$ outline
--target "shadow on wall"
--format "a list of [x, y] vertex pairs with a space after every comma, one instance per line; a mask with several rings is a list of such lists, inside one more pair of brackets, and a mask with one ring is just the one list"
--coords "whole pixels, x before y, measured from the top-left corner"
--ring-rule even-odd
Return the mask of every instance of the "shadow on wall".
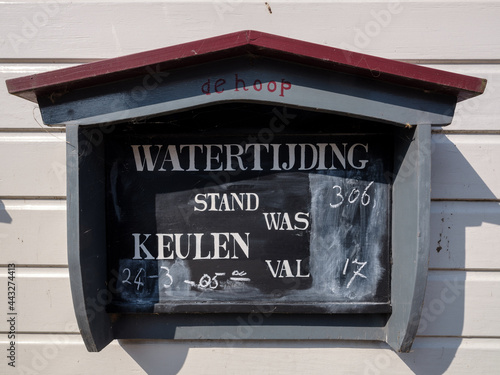
[[[425, 299], [417, 336], [422, 336], [416, 340], [411, 354], [399, 354], [400, 359], [416, 374], [442, 374], [448, 370], [453, 361], [462, 342], [464, 323], [465, 287], [467, 272], [459, 269], [487, 269], [493, 267], [488, 259], [481, 260], [481, 244], [474, 243], [474, 235], [470, 236], [471, 231], [482, 237], [485, 232], [485, 224], [500, 225], [500, 206], [494, 193], [477, 173], [475, 169], [449, 138], [443, 134], [433, 134], [432, 170], [432, 188], [430, 253], [429, 272]], [[472, 355], [469, 359], [471, 367], [474, 366]], [[428, 339], [424, 336], [435, 336]]]
[[0, 223], [5, 223], [9, 224], [12, 223], [12, 218], [7, 211], [3, 202], [0, 199]]
[[206, 374], [308, 374], [313, 375], [336, 374], [384, 375], [388, 374], [401, 375], [419, 374], [432, 375], [442, 374], [452, 361], [461, 339], [448, 338], [449, 345], [444, 348], [440, 345], [434, 345], [435, 339], [418, 338], [415, 344], [415, 350], [403, 356], [393, 351], [387, 344], [379, 342], [330, 341], [322, 340], [302, 342], [296, 341], [199, 341], [168, 341], [152, 340], [141, 342], [134, 340], [120, 340], [120, 345], [141, 367], [147, 375]]
[[[466, 261], [466, 246], [469, 253], [471, 245], [466, 243], [466, 234], [470, 229], [479, 227], [486, 223], [500, 225], [500, 205], [494, 201], [495, 195], [452, 141], [442, 134], [433, 134], [432, 175], [433, 196], [431, 225], [430, 268], [424, 305], [417, 336], [410, 354], [394, 353], [386, 343], [337, 341], [231, 341], [119, 340], [120, 345], [141, 367], [148, 374], [177, 374], [183, 369], [187, 373], [280, 372], [322, 374], [328, 369], [351, 369], [353, 373], [374, 375], [383, 374], [442, 374], [449, 370], [462, 342], [464, 322], [465, 281], [467, 272], [451, 270], [471, 268]], [[474, 356], [461, 359], [461, 364], [469, 362], [472, 369]]]
[[118, 340], [123, 349], [129, 354], [148, 375], [160, 374], [165, 375], [174, 375], [179, 373], [186, 361], [190, 347], [194, 343], [187, 343], [181, 341], [177, 342], [170, 340], [141, 341], [135, 340]]

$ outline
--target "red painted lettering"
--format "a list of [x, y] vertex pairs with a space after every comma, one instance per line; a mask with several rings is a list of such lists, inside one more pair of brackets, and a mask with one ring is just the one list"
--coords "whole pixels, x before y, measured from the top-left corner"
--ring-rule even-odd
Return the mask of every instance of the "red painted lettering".
[[216, 93], [221, 93], [225, 90], [222, 88], [219, 92], [219, 87], [225, 84], [226, 82], [226, 80], [221, 78], [222, 79], [218, 79], [215, 84], [214, 89]]
[[[226, 89], [226, 85], [228, 81], [224, 78], [213, 79], [213, 87], [210, 78], [200, 86], [203, 94], [210, 95], [213, 93], [222, 94]], [[261, 92], [265, 88], [266, 82], [263, 83], [261, 79], [256, 79], [247, 87], [244, 79], [240, 78], [238, 74], [235, 75], [234, 91], [238, 92], [243, 91], [248, 91], [252, 88], [257, 92]], [[273, 80], [267, 81], [267, 90], [270, 94], [276, 92], [279, 96], [284, 97], [286, 92], [292, 89], [292, 83], [283, 78], [279, 81]], [[252, 82], [250, 78], [247, 77], [246, 79]], [[232, 89], [231, 85], [227, 87], [231, 90]]]
[[203, 84], [201, 88], [202, 93], [207, 94], [205, 95], [210, 95], [210, 79], [208, 79], [208, 81]]
[[284, 79], [282, 79], [281, 82], [281, 91], [280, 96], [284, 97], [284, 91], [286, 90], [290, 90], [292, 86], [290, 82], [289, 82]]
[[[267, 86], [268, 91], [270, 92], [274, 92], [276, 90], [277, 86], [276, 82], [274, 81], [270, 81]], [[271, 90], [271, 86], [272, 84], [273, 88]]]
[[235, 74], [235, 91], [240, 91], [238, 90], [238, 86], [241, 82], [242, 83], [242, 87], [244, 91], [248, 91], [248, 88], [245, 87], [245, 82], [241, 79], [238, 78], [238, 74]]

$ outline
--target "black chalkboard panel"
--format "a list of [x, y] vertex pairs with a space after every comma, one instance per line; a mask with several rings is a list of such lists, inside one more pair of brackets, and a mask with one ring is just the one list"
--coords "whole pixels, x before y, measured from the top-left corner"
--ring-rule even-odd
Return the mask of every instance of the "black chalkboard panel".
[[107, 216], [107, 235], [109, 282], [114, 296], [109, 311], [170, 313], [179, 312], [250, 312], [265, 308], [275, 312], [313, 312], [317, 313], [390, 312], [390, 228], [391, 186], [386, 177], [392, 166], [392, 140], [384, 134], [277, 134], [268, 142], [249, 143], [245, 135], [195, 135], [115, 132], [106, 142]]

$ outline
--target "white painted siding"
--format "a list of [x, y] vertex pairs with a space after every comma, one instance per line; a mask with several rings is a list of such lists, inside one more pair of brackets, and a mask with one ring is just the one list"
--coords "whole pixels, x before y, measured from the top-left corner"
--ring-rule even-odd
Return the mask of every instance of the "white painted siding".
[[419, 61], [426, 60], [483, 60], [498, 59], [497, 50], [500, 40], [500, 35], [495, 32], [500, 14], [500, 4], [496, 1], [431, 1], [382, 1], [364, 0], [313, 1], [279, 0], [270, 2], [271, 14], [263, 1], [258, 0], [226, 1], [193, 0], [183, 1], [128, 1], [64, 0], [46, 7], [34, 1], [3, 4], [0, 20], [6, 41], [0, 45], [0, 55], [20, 59], [89, 59], [113, 57], [191, 41], [241, 30], [252, 29], [337, 47], [347, 47], [387, 58]]
[[[500, 237], [500, 59], [500, 1], [372, 1], [368, 0], [268, 1], [272, 14], [261, 0], [190, 1], [47, 1], [0, 3], [0, 311], [6, 311], [6, 265], [14, 261], [18, 266], [18, 307], [19, 311], [18, 372], [7, 367], [5, 357], [0, 362], [0, 373], [79, 374], [235, 374], [326, 374], [443, 374], [496, 373], [500, 363], [500, 260], [497, 254]], [[63, 130], [43, 126], [36, 104], [8, 95], [4, 83], [5, 79], [64, 67], [101, 58], [112, 57], [176, 44], [245, 29], [253, 29], [331, 46], [351, 49], [383, 57], [414, 62], [441, 69], [487, 78], [488, 86], [484, 95], [458, 104], [454, 122], [448, 127], [434, 129], [432, 163], [432, 210], [429, 278], [419, 334], [411, 354], [395, 354], [385, 344], [345, 342], [235, 342], [229, 346], [222, 342], [158, 342], [115, 341], [101, 353], [87, 353], [76, 328], [69, 286], [66, 252], [65, 169], [65, 136]], [[0, 319], [0, 348], [7, 348], [7, 322]]]

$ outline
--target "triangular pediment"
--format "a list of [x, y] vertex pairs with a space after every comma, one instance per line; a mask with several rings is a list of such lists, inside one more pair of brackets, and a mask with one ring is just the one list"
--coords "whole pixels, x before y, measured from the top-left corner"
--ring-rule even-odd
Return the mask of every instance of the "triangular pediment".
[[402, 125], [416, 125], [421, 124], [446, 125], [451, 122], [456, 102], [481, 94], [486, 84], [485, 80], [376, 57], [254, 31], [243, 31], [202, 40], [16, 79], [7, 82], [10, 93], [39, 103], [44, 123], [51, 125], [77, 124], [82, 125], [127, 121], [157, 116], [203, 106], [234, 102], [250, 102], [288, 106], [323, 111]]

